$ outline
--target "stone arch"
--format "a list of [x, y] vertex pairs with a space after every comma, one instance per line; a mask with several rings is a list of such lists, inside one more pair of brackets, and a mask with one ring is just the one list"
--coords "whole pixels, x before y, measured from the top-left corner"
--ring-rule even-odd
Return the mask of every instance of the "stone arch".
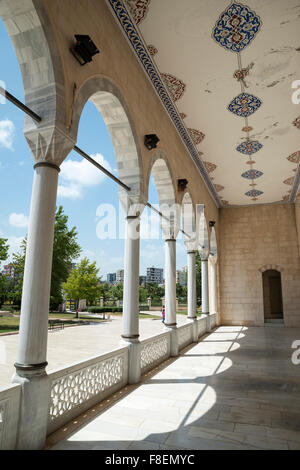
[[209, 236], [208, 225], [206, 219], [204, 205], [200, 206], [199, 204], [198, 206], [200, 209], [200, 213], [198, 213], [198, 248], [201, 258], [206, 259], [209, 255], [209, 247], [210, 245], [209, 240]]
[[146, 202], [143, 195], [142, 172], [142, 162], [140, 149], [134, 124], [131, 118], [129, 110], [124, 98], [118, 86], [114, 84], [111, 80], [105, 77], [96, 76], [86, 81], [80, 88], [77, 93], [73, 108], [71, 128], [71, 134], [75, 142], [77, 137], [79, 122], [85, 104], [89, 100], [94, 104], [100, 113], [107, 127], [110, 134], [116, 157], [118, 176], [122, 182], [131, 188], [129, 193], [121, 187], [119, 187], [119, 193], [120, 199], [126, 210], [133, 204], [138, 204]]
[[192, 250], [197, 248], [197, 244], [196, 219], [195, 209], [194, 205], [190, 191], [186, 189], [183, 194], [181, 200], [181, 209], [182, 223], [183, 229], [186, 234], [190, 236], [190, 238], [184, 235], [184, 241], [188, 250]]
[[285, 270], [281, 266], [273, 264], [265, 264], [265, 265], [258, 269], [258, 271], [260, 271], [262, 273], [268, 270], [275, 270], [279, 272], [283, 272]]
[[12, 42], [20, 68], [23, 82], [26, 105], [43, 119], [39, 124], [26, 114], [25, 119], [24, 133], [35, 160], [55, 161], [56, 164], [60, 164], [64, 157], [57, 150], [58, 146], [72, 148], [72, 143], [68, 142], [69, 136], [66, 127], [65, 87], [63, 70], [51, 24], [41, 0], [24, 0], [20, 1], [2, 0], [0, 4], [0, 16], [3, 21]]
[[216, 258], [218, 254], [218, 248], [217, 243], [216, 232], [214, 227], [211, 228], [210, 239], [210, 255], [211, 255]]
[[178, 210], [178, 206], [176, 203], [176, 196], [172, 174], [170, 170], [167, 158], [162, 150], [154, 150], [152, 153], [151, 160], [148, 171], [147, 180], [147, 188], [149, 188], [150, 173], [152, 172], [158, 195], [160, 210], [163, 216], [161, 219], [161, 224], [164, 235], [167, 238], [176, 238], [179, 228], [180, 214]]

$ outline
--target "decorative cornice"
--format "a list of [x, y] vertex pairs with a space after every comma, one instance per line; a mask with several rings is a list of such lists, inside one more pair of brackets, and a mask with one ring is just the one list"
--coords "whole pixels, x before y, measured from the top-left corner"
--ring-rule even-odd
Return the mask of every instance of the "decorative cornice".
[[145, 71], [149, 78], [170, 118], [173, 123], [199, 171], [208, 188], [216, 203], [217, 207], [221, 208], [222, 204], [202, 162], [198, 157], [198, 151], [195, 146], [165, 86], [158, 70], [153, 62], [147, 47], [142, 38], [123, 1], [117, 0], [107, 0], [122, 29]]

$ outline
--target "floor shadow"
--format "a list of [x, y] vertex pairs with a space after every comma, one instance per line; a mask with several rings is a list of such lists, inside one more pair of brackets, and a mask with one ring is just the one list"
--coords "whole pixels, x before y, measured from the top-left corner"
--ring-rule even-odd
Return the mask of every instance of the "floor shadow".
[[[53, 449], [211, 449], [300, 449], [300, 366], [293, 365], [291, 361], [292, 350], [291, 345], [294, 340], [300, 338], [300, 329], [245, 327], [219, 327], [196, 343], [183, 350], [180, 357], [158, 368], [129, 394], [143, 386], [152, 387], [148, 396], [159, 397], [159, 392], [166, 393], [170, 386], [179, 391], [182, 386], [190, 385], [191, 392], [187, 391], [186, 396], [174, 404], [174, 414], [183, 407], [186, 399], [185, 412], [173, 427], [171, 423], [167, 432], [155, 429], [142, 439], [128, 437], [128, 440], [114, 439], [92, 440], [82, 441], [73, 439], [78, 429], [65, 440], [57, 444]], [[156, 408], [153, 412], [156, 416], [161, 414], [163, 421], [165, 414], [165, 401], [158, 398]], [[126, 426], [126, 417], [119, 419], [119, 426]], [[89, 427], [86, 422], [80, 428]], [[198, 375], [197, 370], [206, 372]], [[133, 415], [139, 411], [132, 409]], [[103, 428], [103, 433], [110, 432]]]

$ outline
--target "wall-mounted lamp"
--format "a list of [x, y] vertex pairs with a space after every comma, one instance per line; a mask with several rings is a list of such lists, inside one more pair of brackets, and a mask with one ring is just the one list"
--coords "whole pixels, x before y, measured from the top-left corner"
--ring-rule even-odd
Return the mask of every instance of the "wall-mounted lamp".
[[209, 221], [209, 227], [214, 227], [215, 225], [215, 221]]
[[186, 189], [188, 182], [188, 180], [184, 179], [178, 179], [178, 190], [180, 191], [184, 191]]
[[157, 147], [157, 143], [158, 143], [160, 139], [158, 138], [156, 134], [148, 134], [150, 135], [145, 135], [144, 139], [144, 143], [148, 150], [151, 150]]
[[74, 46], [70, 48], [71, 52], [76, 59], [82, 66], [92, 61], [93, 56], [99, 53], [98, 49], [94, 43], [88, 35], [80, 35], [76, 34], [75, 36], [76, 42]]

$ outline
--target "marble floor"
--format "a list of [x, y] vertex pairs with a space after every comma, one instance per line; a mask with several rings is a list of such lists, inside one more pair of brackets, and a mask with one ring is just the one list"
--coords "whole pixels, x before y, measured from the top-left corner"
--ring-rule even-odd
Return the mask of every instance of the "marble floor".
[[139, 385], [131, 387], [112, 404], [101, 409], [101, 404], [75, 421], [76, 425], [59, 430], [48, 438], [47, 447], [54, 450], [93, 449], [149, 449], [153, 450], [160, 449], [300, 449], [300, 365], [293, 365], [291, 358], [294, 351], [291, 347], [294, 340], [300, 339], [300, 329], [290, 329], [274, 325], [262, 327], [219, 327], [199, 342], [183, 350], [177, 359], [170, 359], [157, 370], [145, 377]]

